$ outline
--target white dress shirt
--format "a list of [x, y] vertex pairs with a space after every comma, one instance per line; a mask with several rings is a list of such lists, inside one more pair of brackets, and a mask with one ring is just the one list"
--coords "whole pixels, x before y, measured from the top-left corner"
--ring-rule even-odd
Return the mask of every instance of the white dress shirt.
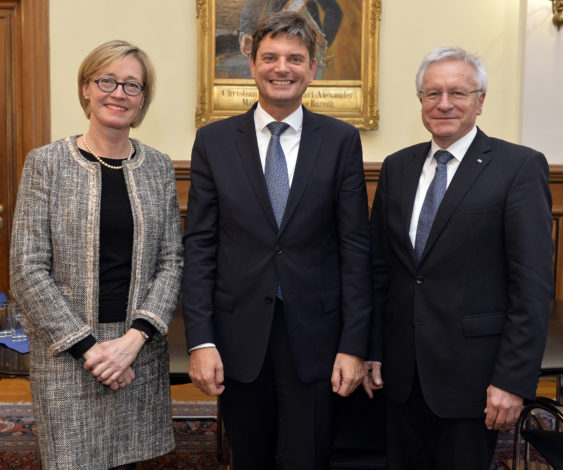
[[[423, 166], [419, 181], [412, 214], [409, 235], [413, 247], [414, 249], [419, 216], [427, 191], [435, 174], [437, 162], [433, 157], [436, 151], [441, 149], [432, 138], [430, 151]], [[447, 164], [447, 187], [448, 187], [463, 158], [477, 133], [476, 125], [470, 132], [444, 150], [449, 152], [454, 156]]]

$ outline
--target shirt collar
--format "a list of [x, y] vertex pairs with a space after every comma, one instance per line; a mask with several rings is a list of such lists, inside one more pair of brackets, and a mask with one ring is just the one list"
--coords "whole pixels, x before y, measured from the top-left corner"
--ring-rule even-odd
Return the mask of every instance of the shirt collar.
[[[475, 125], [473, 129], [464, 136], [455, 142], [446, 149], [443, 149], [449, 151], [453, 155], [456, 160], [461, 161], [469, 148], [475, 137], [477, 133], [477, 126]], [[429, 156], [433, 156], [435, 152], [441, 149], [439, 145], [435, 143], [434, 139], [432, 139], [430, 152]]]
[[[271, 122], [276, 120], [268, 114], [261, 106], [260, 103], [258, 103], [254, 113], [254, 117], [256, 126], [261, 132], [265, 132], [265, 127]], [[300, 105], [295, 111], [288, 116], [282, 121], [288, 124], [292, 130], [296, 132], [300, 132], [302, 127], [303, 121], [303, 109]]]

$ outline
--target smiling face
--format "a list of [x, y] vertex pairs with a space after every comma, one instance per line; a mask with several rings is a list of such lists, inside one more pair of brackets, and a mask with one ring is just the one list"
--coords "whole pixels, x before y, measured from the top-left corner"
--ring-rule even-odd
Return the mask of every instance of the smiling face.
[[473, 129], [477, 116], [481, 114], [484, 100], [486, 93], [471, 93], [464, 99], [454, 100], [445, 92], [457, 90], [468, 92], [476, 89], [475, 69], [465, 61], [450, 60], [434, 63], [427, 68], [422, 79], [421, 89], [426, 92], [430, 90], [442, 91], [441, 97], [434, 101], [422, 99], [422, 120], [426, 128], [432, 135], [436, 143], [442, 148], [446, 148], [464, 136]]
[[[90, 80], [83, 84], [83, 95], [89, 99], [90, 105], [90, 128], [128, 129], [137, 116], [144, 99], [144, 92], [136, 96], [130, 96], [124, 93], [122, 85], [118, 85], [114, 91], [108, 93], [101, 90], [94, 81]], [[141, 64], [133, 55], [128, 55], [113, 62], [96, 73], [93, 79], [98, 79], [104, 77], [110, 77], [119, 82], [133, 81], [143, 86], [143, 69]]]
[[316, 68], [316, 59], [311, 65], [308, 50], [299, 38], [291, 38], [282, 33], [273, 38], [270, 33], [259, 42], [255, 61], [250, 57], [250, 69], [259, 92], [259, 102], [266, 112], [279, 121], [285, 118], [301, 105], [303, 94], [315, 76]]

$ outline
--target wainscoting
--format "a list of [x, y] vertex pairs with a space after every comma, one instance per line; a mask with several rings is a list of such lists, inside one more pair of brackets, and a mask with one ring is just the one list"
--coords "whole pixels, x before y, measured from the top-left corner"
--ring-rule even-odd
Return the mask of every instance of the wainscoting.
[[[554, 261], [554, 272], [556, 289], [555, 296], [556, 300], [563, 300], [563, 284], [561, 281], [563, 273], [563, 165], [550, 165], [550, 186], [553, 198], [553, 237], [555, 246]], [[186, 211], [190, 178], [190, 161], [177, 161], [174, 162], [179, 200], [182, 217], [184, 219]], [[364, 167], [368, 196], [368, 200], [370, 205], [373, 200], [381, 167], [381, 163], [365, 163]]]

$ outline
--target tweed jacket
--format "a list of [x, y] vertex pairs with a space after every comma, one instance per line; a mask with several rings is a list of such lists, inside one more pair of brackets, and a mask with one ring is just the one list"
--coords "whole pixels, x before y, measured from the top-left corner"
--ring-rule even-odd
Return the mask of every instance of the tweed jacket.
[[[46, 433], [47, 424], [61, 419], [63, 423], [70, 423], [68, 407], [57, 411], [57, 404], [84, 400], [82, 408], [73, 421], [80, 429], [76, 435], [85, 437], [76, 446], [81, 454], [105, 454], [103, 447], [111, 444], [116, 459], [94, 463], [93, 459], [88, 468], [106, 468], [168, 452], [174, 445], [169, 419], [168, 360], [166, 339], [167, 329], [179, 297], [182, 262], [181, 228], [173, 168], [169, 157], [133, 139], [136, 155], [132, 160], [124, 162], [123, 169], [134, 221], [134, 238], [129, 299], [126, 320], [121, 327], [111, 324], [98, 325], [99, 232], [101, 189], [101, 169], [99, 164], [85, 159], [77, 148], [75, 135], [31, 151], [25, 162], [18, 194], [12, 236], [10, 263], [11, 293], [24, 312], [24, 325], [30, 335], [32, 393], [40, 430], [40, 445], [49, 441], [47, 457], [40, 446], [45, 468], [72, 468], [73, 462], [48, 462], [66, 451], [50, 444], [58, 439], [52, 428]], [[130, 386], [115, 394], [93, 380], [90, 373], [80, 371], [82, 364], [65, 351], [90, 334], [102, 341], [125, 334], [134, 319], [145, 319], [158, 330], [152, 341], [145, 344], [133, 365], [136, 378]], [[124, 431], [111, 432], [112, 423], [126, 428], [142, 426], [150, 421], [150, 433], [165, 433], [167, 437], [159, 441], [160, 449], [155, 450], [152, 443], [134, 439], [123, 449], [115, 449], [115, 443], [122, 440]], [[105, 421], [105, 427], [89, 434], [90, 420]], [[109, 437], [103, 442], [97, 442], [96, 432], [106, 433]], [[92, 445], [84, 447], [84, 439], [91, 441]], [[80, 390], [81, 396], [77, 398], [75, 390]]]

